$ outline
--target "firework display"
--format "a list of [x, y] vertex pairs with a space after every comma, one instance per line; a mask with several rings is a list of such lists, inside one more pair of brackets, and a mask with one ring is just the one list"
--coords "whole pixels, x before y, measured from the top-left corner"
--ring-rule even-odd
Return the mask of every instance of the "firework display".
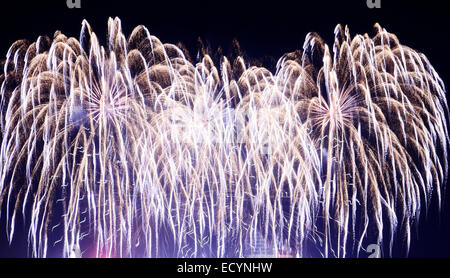
[[195, 64], [180, 47], [162, 42], [142, 26], [136, 27], [128, 37], [123, 34], [120, 19], [109, 19], [107, 38], [102, 45], [87, 22], [83, 22], [79, 40], [56, 32], [53, 38], [39, 37], [35, 42], [17, 41], [9, 49], [0, 75], [1, 91], [0, 200], [10, 242], [14, 236], [18, 218], [24, 218], [31, 255], [35, 257], [47, 257], [50, 248], [59, 247], [63, 257], [81, 255], [84, 240], [95, 245], [93, 256], [120, 257], [244, 257], [256, 254], [263, 244], [275, 257], [283, 255], [286, 249], [296, 256], [309, 257], [312, 245], [325, 257], [357, 256], [370, 240], [390, 251], [399, 233], [409, 249], [411, 229], [434, 195], [440, 204], [448, 169], [448, 109], [443, 82], [424, 54], [401, 44], [397, 37], [376, 24], [374, 36], [358, 35], [352, 37], [348, 28], [338, 25], [335, 29], [335, 42], [331, 47], [316, 33], [308, 33], [302, 49], [281, 56], [274, 72], [250, 64], [241, 57], [230, 60], [223, 56], [219, 62], [204, 54]]

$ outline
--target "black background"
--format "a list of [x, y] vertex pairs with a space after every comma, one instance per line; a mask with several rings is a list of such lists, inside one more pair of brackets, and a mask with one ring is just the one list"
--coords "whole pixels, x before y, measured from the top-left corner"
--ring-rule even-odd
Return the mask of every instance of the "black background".
[[[339, 0], [286, 1], [282, 0], [268, 1], [165, 1], [138, 1], [134, 0], [104, 1], [81, 0], [82, 9], [68, 9], [65, 0], [51, 1], [19, 1], [0, 3], [0, 59], [4, 58], [10, 45], [18, 39], [36, 40], [39, 35], [47, 35], [51, 37], [56, 30], [60, 30], [68, 36], [78, 37], [83, 19], [87, 20], [100, 39], [106, 37], [108, 17], [120, 16], [122, 27], [127, 36], [135, 26], [142, 24], [163, 42], [177, 43], [182, 41], [194, 55], [197, 50], [197, 38], [200, 37], [210, 42], [214, 49], [220, 45], [226, 49], [235, 37], [240, 43], [242, 48], [248, 56], [258, 59], [269, 55], [276, 60], [283, 54], [301, 48], [307, 33], [313, 31], [318, 33], [331, 45], [334, 39], [333, 30], [338, 23], [349, 26], [351, 34], [374, 34], [373, 25], [377, 22], [388, 31], [397, 35], [401, 43], [423, 52], [448, 86], [450, 82], [449, 20], [448, 12], [444, 1], [393, 1], [381, 0], [382, 9], [368, 9], [365, 0], [347, 1]], [[420, 220], [419, 228], [413, 235], [409, 257], [450, 257], [450, 223], [449, 189], [444, 200], [443, 212], [438, 214], [435, 206], [431, 207], [427, 217]], [[13, 241], [12, 247], [8, 247], [5, 233], [4, 216], [0, 221], [0, 257], [19, 257], [26, 256], [26, 244], [17, 240]]]

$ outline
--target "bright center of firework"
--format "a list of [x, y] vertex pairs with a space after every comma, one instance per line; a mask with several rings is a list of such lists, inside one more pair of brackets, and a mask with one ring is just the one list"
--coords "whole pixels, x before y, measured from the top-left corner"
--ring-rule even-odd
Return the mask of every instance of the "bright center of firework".
[[8, 235], [11, 241], [18, 215], [22, 212], [27, 220], [29, 245], [35, 256], [47, 256], [47, 246], [61, 247], [63, 256], [82, 256], [83, 237], [94, 242], [95, 256], [243, 257], [259, 251], [258, 242], [264, 242], [269, 256], [280, 255], [285, 245], [302, 256], [310, 245], [315, 245], [323, 256], [355, 256], [370, 243], [392, 242], [396, 233], [401, 230], [409, 241], [410, 226], [418, 217], [426, 197], [436, 192], [439, 200], [443, 183], [447, 175], [448, 111], [443, 83], [424, 55], [400, 44], [397, 38], [377, 25], [375, 38], [357, 35], [352, 39], [340, 25], [336, 29], [336, 44], [331, 48], [315, 33], [308, 34], [302, 51], [284, 55], [278, 62], [276, 72], [249, 64], [240, 57], [230, 63], [224, 56], [219, 66], [207, 55], [194, 65], [176, 45], [162, 43], [143, 26], [137, 27], [128, 38], [123, 35], [119, 18], [109, 22], [107, 49], [102, 47], [88, 24], [84, 21], [80, 41], [57, 33], [48, 44], [17, 42], [10, 48], [0, 77], [1, 89], [0, 203], [5, 200]]
[[85, 93], [84, 97], [87, 101], [89, 109], [88, 110], [95, 119], [102, 118], [106, 120], [117, 120], [117, 118], [122, 118], [126, 117], [125, 112], [129, 107], [127, 102], [128, 98], [126, 91], [123, 86], [123, 85], [113, 78], [109, 78], [111, 79], [108, 83], [102, 79], [99, 86], [96, 82], [92, 88], [87, 88], [83, 90]]
[[108, 116], [112, 115], [113, 114], [115, 109], [113, 104], [110, 101], [106, 100], [106, 102], [105, 100], [101, 106], [101, 111]]

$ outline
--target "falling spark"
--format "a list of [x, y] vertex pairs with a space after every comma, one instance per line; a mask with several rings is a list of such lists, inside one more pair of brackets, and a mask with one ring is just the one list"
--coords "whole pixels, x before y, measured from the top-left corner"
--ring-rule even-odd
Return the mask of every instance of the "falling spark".
[[[242, 257], [258, 251], [262, 241], [278, 256], [288, 249], [298, 256], [308, 256], [307, 242], [320, 243], [320, 255], [336, 257], [358, 256], [367, 237], [374, 237], [378, 245], [388, 244], [392, 250], [396, 232], [401, 232], [409, 249], [412, 223], [418, 221], [420, 212], [429, 205], [431, 194], [435, 194], [440, 205], [444, 182], [447, 176], [448, 114], [444, 84], [424, 55], [400, 43], [396, 36], [376, 24], [376, 36], [360, 35], [351, 38], [347, 27], [337, 26], [332, 50], [317, 34], [308, 33], [302, 50], [286, 54], [278, 61], [276, 74], [262, 67], [248, 66], [240, 56], [231, 64], [225, 56], [218, 68], [208, 55], [199, 56], [199, 62], [193, 65], [178, 46], [163, 43], [142, 26], [137, 27], [127, 39], [122, 32], [120, 19], [109, 19], [107, 46], [102, 46], [88, 23], [84, 20], [79, 40], [56, 32], [53, 40], [42, 36], [35, 42], [17, 41], [9, 48], [1, 77], [1, 101], [0, 198], [10, 241], [14, 237], [17, 214], [21, 214], [28, 223], [28, 241], [34, 257], [48, 256], [48, 245], [62, 245], [62, 257], [81, 257], [84, 238], [93, 238], [97, 257], [169, 256], [186, 257]], [[53, 230], [61, 230], [61, 236], [51, 243]]]

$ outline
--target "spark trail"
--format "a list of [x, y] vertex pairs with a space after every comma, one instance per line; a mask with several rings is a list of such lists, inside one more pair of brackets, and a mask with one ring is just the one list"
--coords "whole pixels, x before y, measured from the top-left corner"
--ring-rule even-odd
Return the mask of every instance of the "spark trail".
[[[46, 257], [50, 246], [61, 245], [64, 258], [79, 252], [84, 238], [89, 236], [95, 244], [95, 256], [143, 256], [216, 257], [248, 255], [262, 239], [272, 243], [275, 257], [288, 245], [298, 256], [308, 256], [308, 242], [320, 245], [321, 256], [343, 257], [358, 255], [366, 238], [371, 237], [380, 245], [387, 243], [392, 250], [396, 232], [403, 234], [409, 249], [411, 225], [419, 219], [420, 212], [427, 208], [432, 194], [436, 194], [439, 203], [447, 174], [448, 114], [444, 84], [424, 55], [400, 43], [396, 36], [377, 25], [375, 36], [357, 35], [352, 38], [347, 27], [336, 26], [335, 41], [331, 49], [316, 33], [308, 33], [302, 50], [286, 54], [279, 59], [275, 74], [262, 67], [248, 66], [241, 56], [230, 62], [225, 56], [217, 67], [207, 54], [196, 64], [191, 63], [180, 48], [171, 44], [164, 44], [143, 26], [136, 27], [128, 38], [122, 33], [120, 19], [109, 19], [107, 45], [102, 46], [88, 23], [84, 20], [79, 40], [56, 32], [53, 39], [40, 36], [36, 42], [17, 41], [9, 48], [1, 77], [1, 114], [0, 187], [3, 217], [7, 219], [8, 239], [13, 240], [18, 215], [26, 219], [31, 256]], [[52, 240], [51, 233], [60, 229], [60, 240]]]

